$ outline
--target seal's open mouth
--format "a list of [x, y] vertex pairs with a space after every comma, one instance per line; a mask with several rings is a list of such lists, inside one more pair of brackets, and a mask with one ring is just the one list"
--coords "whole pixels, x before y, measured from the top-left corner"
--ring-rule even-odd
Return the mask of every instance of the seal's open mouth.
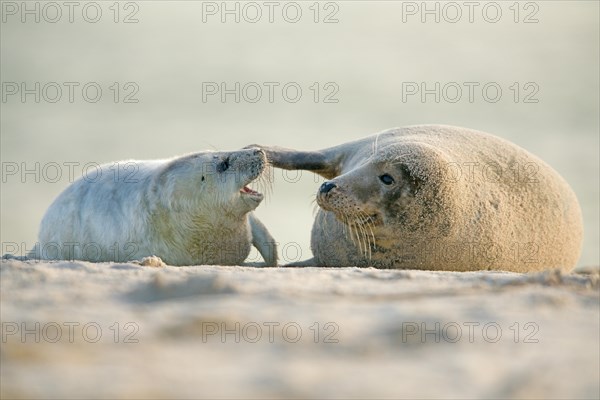
[[247, 186], [245, 186], [239, 191], [242, 196], [248, 196], [254, 198], [261, 198], [262, 200], [263, 195], [260, 193], [252, 189]]

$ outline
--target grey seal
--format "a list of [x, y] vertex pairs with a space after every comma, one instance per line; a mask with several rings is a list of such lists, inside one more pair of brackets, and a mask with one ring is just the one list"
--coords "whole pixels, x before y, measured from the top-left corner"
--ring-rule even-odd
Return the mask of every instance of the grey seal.
[[199, 152], [162, 160], [139, 161], [133, 160], [102, 165], [93, 177], [82, 176], [65, 189], [50, 206], [42, 219], [38, 242], [28, 257], [43, 259], [73, 259], [93, 261], [131, 261], [156, 256], [172, 266], [209, 264], [238, 265], [244, 262], [254, 244], [270, 267], [277, 265], [277, 251], [275, 242], [265, 227], [251, 212], [263, 201], [263, 194], [248, 187], [251, 182], [262, 179], [267, 161], [264, 152], [258, 148], [231, 152]]
[[485, 269], [524, 272], [556, 268], [566, 271], [573, 269], [580, 256], [583, 232], [581, 210], [575, 194], [565, 180], [545, 162], [514, 144], [493, 135], [465, 128], [437, 125], [422, 125], [392, 129], [355, 141], [316, 151], [299, 151], [277, 147], [262, 147], [273, 167], [314, 171], [328, 180], [319, 187], [316, 197], [319, 208], [312, 230], [311, 247], [314, 257], [304, 264], [330, 267], [353, 266], [383, 268], [408, 268], [432, 270], [472, 271]]

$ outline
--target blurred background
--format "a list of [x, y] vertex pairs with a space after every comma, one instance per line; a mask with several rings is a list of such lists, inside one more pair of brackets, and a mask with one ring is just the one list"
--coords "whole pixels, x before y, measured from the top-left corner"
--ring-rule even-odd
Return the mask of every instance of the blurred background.
[[[41, 217], [54, 198], [68, 185], [71, 171], [79, 178], [86, 164], [128, 159], [155, 159], [206, 149], [233, 150], [252, 143], [307, 149], [320, 149], [396, 126], [430, 123], [458, 125], [490, 132], [520, 145], [556, 168], [574, 188], [583, 209], [586, 237], [579, 266], [599, 265], [599, 3], [587, 1], [481, 2], [470, 8], [461, 3], [368, 1], [317, 2], [274, 2], [275, 6], [245, 2], [155, 1], [78, 3], [71, 9], [61, 3], [2, 2], [1, 38], [1, 156], [2, 160], [1, 233], [4, 254], [6, 242], [23, 243], [28, 250], [34, 245]], [[311, 174], [275, 171], [273, 194], [256, 212], [280, 244], [282, 262], [310, 258], [310, 230], [313, 218], [312, 200], [320, 181]]]

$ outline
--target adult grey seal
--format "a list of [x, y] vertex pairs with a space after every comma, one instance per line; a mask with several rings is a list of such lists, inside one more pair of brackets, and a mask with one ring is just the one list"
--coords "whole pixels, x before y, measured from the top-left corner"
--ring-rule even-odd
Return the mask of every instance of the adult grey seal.
[[576, 196], [562, 177], [543, 161], [512, 143], [492, 135], [464, 128], [436, 125], [424, 125], [392, 129], [358, 140], [318, 151], [303, 151], [261, 146], [273, 166], [286, 169], [310, 170], [328, 179], [318, 190], [317, 202], [320, 207], [312, 229], [311, 247], [315, 257], [305, 264], [331, 267], [348, 266], [468, 271], [485, 269], [524, 272], [555, 268], [567, 271], [574, 267], [580, 256], [583, 233], [581, 211]]
[[238, 265], [244, 262], [253, 244], [259, 251], [268, 266], [277, 265], [277, 251], [275, 242], [265, 227], [252, 213], [263, 199], [264, 195], [247, 187], [254, 180], [261, 182], [266, 164], [265, 153], [258, 148], [230, 152], [200, 152], [164, 160], [144, 161], [126, 161], [103, 165], [96, 171], [75, 181], [61, 193], [48, 209], [41, 223], [39, 241], [29, 256], [42, 259], [75, 259], [93, 261], [132, 261], [156, 255], [169, 265], [192, 265], [209, 264]]

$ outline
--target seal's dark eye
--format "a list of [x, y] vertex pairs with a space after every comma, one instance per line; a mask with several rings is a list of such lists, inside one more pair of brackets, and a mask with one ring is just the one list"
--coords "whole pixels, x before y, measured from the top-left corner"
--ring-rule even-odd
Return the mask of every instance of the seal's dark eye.
[[390, 175], [388, 174], [384, 174], [379, 177], [379, 179], [386, 185], [390, 185], [394, 183], [395, 182], [394, 178]]
[[218, 168], [218, 172], [222, 172], [226, 171], [229, 167], [229, 160], [228, 158], [219, 163]]

